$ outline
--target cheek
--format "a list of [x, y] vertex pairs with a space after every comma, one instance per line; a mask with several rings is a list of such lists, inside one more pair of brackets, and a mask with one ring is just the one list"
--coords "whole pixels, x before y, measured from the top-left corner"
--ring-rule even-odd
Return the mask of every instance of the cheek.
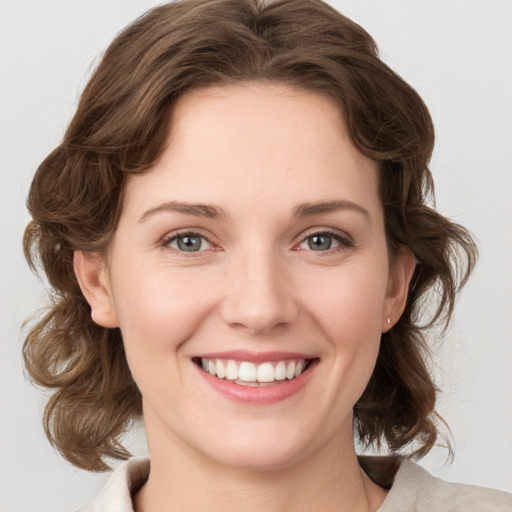
[[387, 280], [387, 269], [382, 269], [376, 261], [375, 265], [362, 268], [354, 266], [341, 269], [336, 273], [331, 273], [324, 276], [316, 275], [315, 286], [309, 286], [311, 292], [307, 294], [309, 307], [317, 321], [325, 331], [329, 339], [340, 344], [340, 348], [350, 350], [352, 345], [359, 346], [364, 345], [368, 342], [373, 343], [380, 338], [383, 312], [385, 303]]
[[[314, 288], [315, 292], [310, 294], [309, 302], [311, 315], [315, 322], [316, 329], [327, 342], [326, 364], [332, 367], [330, 373], [334, 384], [330, 387], [329, 398], [334, 403], [342, 402], [338, 410], [343, 411], [353, 406], [364, 390], [373, 372], [380, 345], [383, 309], [385, 302], [387, 282], [387, 269], [376, 261], [375, 264], [362, 267], [345, 268], [335, 276], [331, 275], [329, 279], [317, 280], [317, 284], [322, 285]], [[339, 394], [340, 388], [346, 391]]]
[[187, 273], [164, 271], [153, 268], [142, 272], [133, 272], [133, 279], [119, 279], [119, 285], [115, 291], [115, 301], [121, 330], [128, 357], [133, 360], [141, 356], [156, 358], [175, 351], [192, 336], [212, 309], [214, 300], [205, 279], [191, 279]]

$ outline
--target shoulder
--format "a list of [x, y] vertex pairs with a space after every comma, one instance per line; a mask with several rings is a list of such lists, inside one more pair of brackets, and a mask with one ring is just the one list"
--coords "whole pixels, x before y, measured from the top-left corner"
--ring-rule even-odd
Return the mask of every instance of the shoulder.
[[133, 512], [132, 497], [132, 493], [141, 487], [149, 475], [150, 461], [148, 457], [134, 457], [120, 464], [111, 475], [108, 481], [96, 498], [92, 502], [77, 510], [76, 512]]
[[402, 460], [388, 496], [377, 512], [409, 512], [413, 510], [420, 512], [512, 512], [512, 495], [502, 491], [476, 486], [453, 483], [442, 480], [433, 476], [418, 465], [408, 460]]

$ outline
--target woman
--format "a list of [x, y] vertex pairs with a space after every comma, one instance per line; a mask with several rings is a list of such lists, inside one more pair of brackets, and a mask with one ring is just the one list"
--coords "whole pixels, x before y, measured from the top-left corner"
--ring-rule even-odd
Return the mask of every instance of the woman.
[[397, 458], [357, 459], [354, 444], [354, 430], [362, 443], [421, 457], [433, 447], [438, 433], [434, 386], [425, 364], [421, 300], [435, 285], [440, 291], [438, 306], [427, 325], [449, 320], [457, 291], [473, 267], [476, 250], [469, 234], [428, 207], [432, 185], [428, 166], [433, 144], [433, 129], [427, 109], [416, 93], [377, 58], [374, 42], [361, 28], [318, 1], [274, 2], [189, 0], [155, 9], [126, 29], [112, 44], [86, 88], [63, 142], [40, 166], [30, 189], [29, 208], [34, 220], [27, 228], [24, 245], [30, 262], [38, 254], [57, 296], [52, 309], [31, 331], [24, 346], [27, 369], [36, 383], [55, 389], [44, 415], [50, 441], [76, 466], [91, 470], [107, 470], [106, 458], [128, 457], [118, 438], [143, 413], [151, 461], [135, 459], [121, 466], [97, 501], [82, 510], [108, 510], [115, 506], [129, 510], [250, 510], [263, 507], [270, 510], [427, 510], [511, 507], [507, 494], [439, 482], [408, 461]]

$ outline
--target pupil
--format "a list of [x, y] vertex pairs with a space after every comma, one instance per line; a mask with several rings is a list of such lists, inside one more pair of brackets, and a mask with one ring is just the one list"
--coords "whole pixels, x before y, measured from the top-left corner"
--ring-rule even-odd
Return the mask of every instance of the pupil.
[[180, 250], [185, 251], [191, 252], [200, 250], [201, 244], [201, 238], [197, 236], [183, 236], [177, 239], [177, 244]]
[[310, 249], [318, 251], [321, 250], [326, 250], [330, 249], [332, 242], [330, 236], [322, 235], [314, 235], [309, 238], [308, 243]]

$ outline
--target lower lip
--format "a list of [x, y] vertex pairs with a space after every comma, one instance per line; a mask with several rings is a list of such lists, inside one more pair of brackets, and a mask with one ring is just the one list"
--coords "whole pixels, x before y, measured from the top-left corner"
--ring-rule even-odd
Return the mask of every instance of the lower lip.
[[299, 377], [276, 384], [263, 386], [246, 386], [237, 384], [233, 382], [218, 378], [196, 366], [201, 375], [210, 386], [216, 391], [222, 395], [234, 401], [249, 404], [259, 404], [264, 405], [277, 403], [283, 401], [299, 392], [304, 388], [311, 378], [318, 361], [311, 362], [306, 370]]

